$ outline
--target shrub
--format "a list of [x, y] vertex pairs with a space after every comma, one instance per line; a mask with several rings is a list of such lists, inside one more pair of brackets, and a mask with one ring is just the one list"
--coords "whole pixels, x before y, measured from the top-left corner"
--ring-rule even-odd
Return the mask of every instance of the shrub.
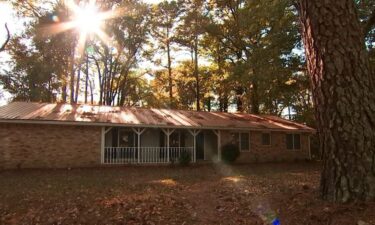
[[180, 165], [185, 166], [189, 165], [189, 164], [191, 161], [191, 154], [187, 151], [183, 151], [178, 159]]
[[231, 163], [235, 161], [238, 157], [240, 154], [239, 147], [233, 144], [227, 144], [222, 147], [222, 159], [224, 162]]

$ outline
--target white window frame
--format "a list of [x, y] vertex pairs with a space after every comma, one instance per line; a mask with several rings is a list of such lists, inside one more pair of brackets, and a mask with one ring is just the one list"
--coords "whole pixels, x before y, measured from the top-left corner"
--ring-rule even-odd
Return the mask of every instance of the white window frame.
[[[300, 133], [288, 133], [285, 135], [285, 139], [286, 138], [288, 134], [291, 135], [292, 135], [292, 147], [293, 145], [292, 149], [288, 149], [287, 146], [287, 142], [286, 144], [286, 149], [292, 151], [298, 151], [302, 149], [301, 142], [301, 135]], [[295, 145], [295, 135], [299, 135], [300, 143], [300, 148], [296, 148]], [[285, 140], [287, 141], [287, 139]]]
[[[261, 135], [261, 142], [262, 146], [271, 146], [272, 144], [272, 137], [271, 132], [262, 132]], [[263, 134], [269, 134], [269, 144], [263, 144]]]

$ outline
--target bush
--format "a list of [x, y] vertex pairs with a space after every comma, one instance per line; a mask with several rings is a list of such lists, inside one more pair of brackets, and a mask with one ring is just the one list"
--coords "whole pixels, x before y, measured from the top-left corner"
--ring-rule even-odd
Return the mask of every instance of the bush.
[[222, 159], [224, 162], [231, 163], [235, 161], [238, 157], [240, 154], [239, 147], [233, 144], [227, 144], [222, 147]]
[[187, 151], [183, 151], [178, 159], [180, 165], [185, 166], [189, 165], [189, 164], [191, 161], [191, 154]]

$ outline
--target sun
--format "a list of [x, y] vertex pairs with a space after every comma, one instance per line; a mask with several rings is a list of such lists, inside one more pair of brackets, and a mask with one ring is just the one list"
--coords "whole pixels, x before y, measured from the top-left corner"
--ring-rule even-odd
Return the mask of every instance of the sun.
[[122, 8], [113, 9], [108, 11], [101, 11], [97, 5], [95, 0], [83, 1], [79, 4], [76, 4], [74, 0], [65, 0], [65, 3], [70, 12], [71, 16], [69, 21], [65, 22], [59, 22], [59, 18], [55, 18], [54, 20], [56, 23], [54, 25], [45, 27], [42, 31], [48, 35], [52, 35], [70, 30], [77, 32], [79, 36], [77, 45], [76, 45], [79, 55], [82, 55], [85, 48], [87, 39], [89, 35], [93, 35], [98, 36], [101, 41], [108, 45], [113, 44], [107, 34], [102, 30], [105, 25], [105, 21], [122, 15], [127, 11]]
[[78, 46], [78, 53], [82, 53], [86, 43], [87, 35], [94, 34], [100, 37], [103, 41], [108, 42], [109, 39], [105, 33], [102, 29], [102, 26], [105, 20], [109, 19], [113, 15], [112, 12], [100, 12], [96, 4], [95, 0], [89, 0], [91, 1], [78, 5], [73, 1], [68, 1], [67, 5], [73, 13], [71, 22], [74, 29], [78, 31], [79, 35]]
[[80, 8], [75, 11], [74, 20], [76, 21], [77, 27], [80, 31], [81, 32], [92, 33], [96, 32], [100, 29], [103, 22], [103, 18], [101, 18], [101, 16], [96, 5], [90, 4], [90, 5]]
[[108, 41], [108, 39], [104, 32], [102, 31], [101, 27], [103, 23], [106, 18], [105, 18], [103, 13], [99, 12], [98, 8], [95, 3], [95, 1], [90, 1], [90, 2], [80, 6], [77, 6], [75, 3], [71, 2], [70, 7], [74, 14], [73, 15], [72, 21], [76, 30], [79, 32], [79, 37], [77, 49], [79, 54], [82, 55], [84, 48], [85, 48], [87, 36], [91, 34], [95, 34], [105, 41]]

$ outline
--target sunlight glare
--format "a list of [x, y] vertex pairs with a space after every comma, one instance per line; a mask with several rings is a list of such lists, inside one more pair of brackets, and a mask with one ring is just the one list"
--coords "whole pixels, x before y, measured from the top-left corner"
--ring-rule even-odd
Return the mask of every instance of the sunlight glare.
[[175, 180], [171, 179], [160, 179], [162, 180], [157, 180], [152, 182], [155, 183], [161, 184], [167, 186], [176, 186], [177, 184], [177, 182]]
[[39, 32], [43, 35], [50, 36], [48, 35], [53, 35], [70, 30], [75, 30], [79, 35], [77, 44], [75, 47], [78, 54], [81, 58], [86, 47], [86, 41], [90, 34], [95, 35], [105, 44], [109, 46], [116, 45], [115, 41], [110, 38], [105, 32], [102, 28], [103, 28], [105, 21], [122, 16], [127, 13], [126, 8], [120, 7], [112, 7], [112, 9], [107, 11], [101, 11], [97, 4], [96, 5], [96, 0], [90, 0], [84, 4], [78, 4], [73, 0], [65, 0], [64, 3], [72, 13], [69, 21], [64, 22], [60, 22], [60, 18], [55, 15], [50, 19], [55, 22], [53, 25], [49, 25], [39, 28]]
[[74, 20], [76, 21], [77, 27], [82, 33], [90, 33], [95, 32], [100, 29], [101, 25], [102, 25], [103, 19], [100, 15], [97, 8], [94, 4], [90, 4], [80, 9], [78, 9], [75, 13], [75, 18]]
[[231, 176], [227, 177], [224, 177], [223, 180], [233, 182], [233, 183], [237, 183], [244, 180], [243, 176]]

